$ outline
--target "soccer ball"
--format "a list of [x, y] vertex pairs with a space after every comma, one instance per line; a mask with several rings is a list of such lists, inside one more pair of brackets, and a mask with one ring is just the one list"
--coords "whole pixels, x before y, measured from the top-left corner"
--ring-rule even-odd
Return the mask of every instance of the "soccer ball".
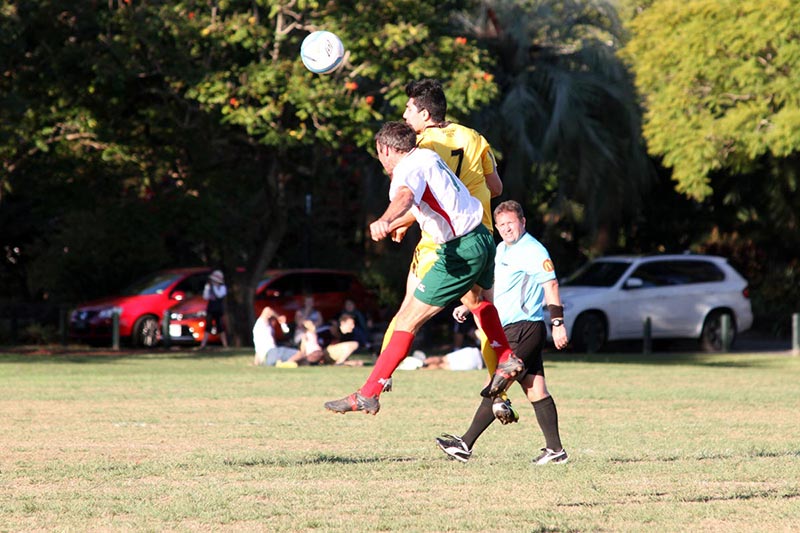
[[322, 74], [331, 72], [341, 63], [345, 51], [344, 46], [340, 38], [336, 35], [328, 31], [316, 31], [311, 33], [303, 40], [300, 51], [300, 55], [305, 67], [313, 73]]

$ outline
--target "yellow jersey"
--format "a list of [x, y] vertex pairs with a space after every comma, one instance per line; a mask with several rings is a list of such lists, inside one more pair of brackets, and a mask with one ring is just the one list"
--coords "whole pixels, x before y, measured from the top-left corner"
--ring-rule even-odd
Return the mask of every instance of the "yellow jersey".
[[434, 150], [445, 162], [448, 166], [467, 187], [471, 194], [481, 202], [484, 211], [482, 221], [489, 231], [493, 233], [493, 226], [491, 212], [491, 194], [486, 183], [485, 175], [494, 171], [496, 164], [488, 141], [476, 131], [460, 124], [448, 123], [443, 126], [430, 126], [417, 135], [418, 147]]

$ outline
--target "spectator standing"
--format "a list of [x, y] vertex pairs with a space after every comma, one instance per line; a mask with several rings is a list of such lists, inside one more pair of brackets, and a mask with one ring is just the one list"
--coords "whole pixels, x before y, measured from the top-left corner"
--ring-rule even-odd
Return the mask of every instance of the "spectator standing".
[[200, 349], [204, 349], [207, 344], [210, 332], [217, 332], [224, 347], [228, 347], [224, 319], [224, 303], [227, 292], [223, 272], [220, 270], [214, 270], [210, 275], [203, 291], [203, 299], [207, 301], [206, 316], [206, 325], [203, 338], [201, 342]]

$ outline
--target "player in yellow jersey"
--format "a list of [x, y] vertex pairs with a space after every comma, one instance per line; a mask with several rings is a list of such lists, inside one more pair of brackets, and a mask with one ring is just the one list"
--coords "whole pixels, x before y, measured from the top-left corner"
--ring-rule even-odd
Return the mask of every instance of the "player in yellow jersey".
[[[447, 102], [442, 86], [437, 80], [425, 79], [411, 82], [405, 87], [408, 98], [403, 118], [417, 133], [418, 147], [434, 150], [467, 187], [471, 195], [479, 199], [483, 207], [483, 223], [492, 234], [491, 199], [502, 194], [503, 185], [497, 172], [495, 159], [488, 141], [476, 131], [462, 125], [446, 121]], [[413, 296], [414, 288], [436, 260], [438, 246], [428, 234], [423, 231], [420, 241], [415, 249], [407, 281], [407, 287], [404, 301]], [[494, 411], [503, 424], [517, 421], [518, 415], [511, 407], [507, 397], [502, 394]], [[494, 375], [498, 362], [496, 354], [481, 331], [481, 351], [490, 376]], [[407, 229], [414, 221], [413, 216], [407, 216], [401, 229], [395, 231], [392, 238], [397, 242], [401, 241]], [[383, 343], [385, 348], [394, 330], [394, 321], [388, 326]]]

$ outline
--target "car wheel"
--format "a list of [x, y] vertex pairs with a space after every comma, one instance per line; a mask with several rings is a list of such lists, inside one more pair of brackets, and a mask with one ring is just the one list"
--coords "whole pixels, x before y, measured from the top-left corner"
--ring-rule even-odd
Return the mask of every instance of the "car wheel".
[[736, 326], [733, 317], [728, 311], [716, 310], [710, 313], [705, 319], [701, 334], [700, 341], [702, 350], [706, 352], [719, 352], [723, 350], [724, 346], [724, 342], [722, 330], [722, 321], [724, 316], [728, 316], [730, 323], [730, 333], [731, 337], [729, 346], [732, 346], [734, 340], [736, 335]]
[[134, 347], [140, 347], [151, 348], [157, 345], [159, 338], [159, 323], [155, 316], [144, 316], [136, 321], [133, 331], [132, 343]]
[[571, 341], [573, 348], [577, 351], [592, 353], [600, 351], [606, 343], [607, 337], [607, 329], [606, 322], [603, 316], [597, 313], [587, 313], [579, 316], [576, 321], [573, 327]]

